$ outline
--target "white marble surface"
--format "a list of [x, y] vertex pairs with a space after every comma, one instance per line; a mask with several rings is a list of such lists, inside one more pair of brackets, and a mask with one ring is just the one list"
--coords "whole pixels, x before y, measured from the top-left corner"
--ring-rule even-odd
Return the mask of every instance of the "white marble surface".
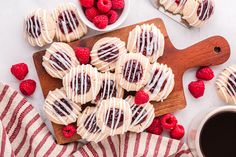
[[[6, 0], [1, 2], [0, 9], [0, 20], [1, 18], [0, 27], [0, 82], [6, 83], [17, 89], [19, 82], [11, 75], [10, 70], [11, 65], [20, 62], [26, 62], [30, 68], [30, 72], [27, 78], [31, 78], [36, 80], [38, 84], [36, 92], [32, 97], [28, 98], [31, 103], [33, 104], [43, 117], [46, 122], [47, 120], [42, 110], [43, 98], [41, 90], [32, 59], [32, 54], [40, 49], [38, 49], [30, 46], [25, 40], [23, 34], [23, 19], [31, 9], [40, 7], [49, 9], [53, 9], [58, 4], [62, 2], [66, 2], [68, 1], [56, 0], [13, 0]], [[128, 17], [123, 26], [158, 17], [163, 18], [171, 40], [177, 48], [184, 48], [193, 44], [210, 36], [217, 35], [222, 35], [227, 39], [231, 46], [232, 53], [228, 62], [224, 65], [213, 67], [216, 75], [218, 75], [223, 68], [236, 62], [236, 57], [235, 53], [236, 47], [236, 19], [235, 21], [236, 13], [236, 1], [232, 0], [216, 0], [216, 11], [213, 18], [209, 22], [209, 23], [200, 29], [194, 29], [190, 30], [183, 27], [160, 13], [150, 4], [149, 0], [132, 0], [132, 6]], [[179, 121], [187, 129], [193, 117], [197, 115], [197, 113], [211, 106], [216, 106], [225, 105], [216, 95], [214, 84], [215, 80], [206, 83], [206, 88], [205, 95], [201, 98], [197, 100], [190, 95], [188, 91], [187, 86], [190, 81], [195, 80], [195, 69], [191, 69], [185, 73], [184, 78], [184, 84], [183, 84], [187, 101], [187, 107], [183, 110], [176, 113]], [[97, 32], [92, 32], [89, 34], [94, 34]], [[49, 123], [46, 124], [50, 127]], [[76, 0], [72, 0], [76, 3]]]

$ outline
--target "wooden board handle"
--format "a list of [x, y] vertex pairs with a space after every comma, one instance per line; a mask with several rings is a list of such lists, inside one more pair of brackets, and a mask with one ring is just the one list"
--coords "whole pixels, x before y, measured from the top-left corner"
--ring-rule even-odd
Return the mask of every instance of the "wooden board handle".
[[[179, 54], [183, 61], [184, 62], [180, 63], [186, 70], [190, 68], [201, 66], [207, 66], [218, 65], [223, 63], [227, 61], [230, 56], [230, 47], [226, 39], [220, 36], [213, 36], [198, 43], [190, 47], [179, 51], [181, 51], [180, 54]], [[187, 62], [184, 61], [189, 61]]]

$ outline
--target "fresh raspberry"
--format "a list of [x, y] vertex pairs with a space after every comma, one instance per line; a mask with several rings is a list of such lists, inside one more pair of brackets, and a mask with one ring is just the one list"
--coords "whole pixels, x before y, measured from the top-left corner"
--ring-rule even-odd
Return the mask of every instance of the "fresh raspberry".
[[100, 29], [103, 29], [107, 27], [108, 23], [108, 17], [105, 15], [100, 15], [96, 16], [93, 20], [94, 25]]
[[111, 0], [98, 0], [97, 5], [98, 10], [102, 13], [106, 13], [111, 10], [112, 6]]
[[163, 128], [162, 128], [160, 119], [156, 117], [156, 119], [155, 117], [152, 123], [146, 130], [147, 132], [158, 135], [162, 134], [163, 130]]
[[25, 80], [20, 83], [20, 87], [19, 87], [21, 92], [22, 92], [23, 95], [28, 96], [32, 95], [34, 92], [36, 88], [36, 82], [34, 80], [28, 79], [29, 80]]
[[125, 4], [124, 0], [111, 0], [112, 2], [112, 9], [115, 9], [113, 10], [118, 9], [123, 9], [125, 5]]
[[214, 77], [214, 73], [212, 69], [208, 67], [204, 67], [200, 68], [196, 73], [196, 76], [198, 79], [207, 80], [207, 81], [213, 79]]
[[88, 20], [93, 21], [94, 17], [98, 15], [99, 14], [97, 9], [94, 7], [90, 8], [89, 8], [85, 10], [85, 14], [88, 19]]
[[85, 64], [89, 63], [90, 59], [90, 52], [89, 48], [83, 47], [77, 47], [75, 50], [76, 56], [79, 61], [81, 64]]
[[166, 129], [172, 129], [176, 126], [178, 121], [177, 121], [176, 117], [172, 114], [169, 113], [169, 114], [164, 115], [161, 119], [161, 123], [162, 127], [164, 127]]
[[138, 104], [136, 105], [147, 103], [149, 100], [149, 95], [142, 90], [141, 90], [137, 92], [136, 91], [134, 102], [135, 100], [135, 104]]
[[184, 135], [185, 134], [185, 130], [183, 126], [181, 125], [176, 125], [176, 127], [172, 130], [170, 132], [170, 137], [174, 139], [180, 140]]
[[94, 6], [94, 0], [80, 0], [80, 4], [84, 7], [86, 8], [90, 8]]
[[196, 98], [202, 97], [204, 95], [205, 87], [204, 82], [201, 80], [197, 81], [195, 81], [191, 82], [188, 86], [188, 88], [191, 94]]
[[109, 20], [108, 23], [111, 24], [115, 23], [117, 21], [118, 17], [119, 17], [117, 12], [113, 10], [110, 10], [107, 14]]
[[11, 73], [19, 80], [23, 80], [26, 76], [28, 73], [28, 68], [27, 64], [23, 63], [18, 63], [20, 64], [16, 64], [11, 67]]
[[65, 138], [69, 138], [73, 136], [76, 132], [76, 127], [74, 125], [70, 124], [68, 125], [63, 127], [62, 129], [62, 133]]

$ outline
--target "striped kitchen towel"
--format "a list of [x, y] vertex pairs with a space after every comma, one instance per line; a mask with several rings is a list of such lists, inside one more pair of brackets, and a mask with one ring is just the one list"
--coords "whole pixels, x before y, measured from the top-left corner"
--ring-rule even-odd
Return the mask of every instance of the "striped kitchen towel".
[[55, 157], [65, 157], [69, 156], [88, 157], [126, 157], [124, 156], [130, 157], [134, 156], [139, 157], [151, 156], [158, 157], [179, 156], [184, 157], [188, 157], [192, 156], [187, 146], [180, 141], [170, 139], [165, 137], [144, 133], [139, 134], [129, 133], [108, 138], [96, 144], [92, 142], [83, 146], [77, 142], [65, 145], [60, 145], [56, 144], [55, 140], [37, 112], [29, 102], [16, 91], [7, 85], [1, 84], [0, 82], [0, 140], [1, 138], [0, 147], [0, 157], [16, 156], [23, 157], [48, 157], [46, 156]]

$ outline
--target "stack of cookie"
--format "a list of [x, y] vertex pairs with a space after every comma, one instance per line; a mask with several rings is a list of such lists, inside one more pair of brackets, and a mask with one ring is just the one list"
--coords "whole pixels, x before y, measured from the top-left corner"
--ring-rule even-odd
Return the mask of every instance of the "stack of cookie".
[[75, 5], [71, 3], [67, 3], [67, 4], [60, 5], [51, 13], [48, 11], [44, 9], [38, 9], [34, 10], [26, 17], [25, 22], [25, 35], [29, 43], [33, 46], [39, 46], [41, 47], [47, 44], [53, 43], [54, 37], [56, 41], [58, 41], [69, 42], [80, 39], [80, 36], [81, 37], [87, 33], [87, 28], [85, 24], [80, 20], [78, 10]]
[[[45, 101], [44, 109], [49, 119], [55, 123], [65, 125], [76, 122], [78, 127], [77, 133], [87, 140], [97, 142], [110, 135], [122, 134], [127, 131], [140, 132], [144, 131], [152, 122], [154, 118], [154, 108], [151, 104], [152, 101], [164, 101], [172, 91], [174, 86], [174, 75], [171, 69], [166, 65], [157, 63], [158, 58], [162, 56], [164, 51], [164, 36], [154, 24], [149, 25], [145, 24], [141, 26], [137, 26], [130, 32], [127, 45], [117, 37], [108, 37], [98, 40], [94, 45], [90, 53], [91, 60], [90, 64], [80, 64], [75, 55], [72, 48], [68, 45], [64, 43], [53, 43], [47, 50], [43, 58], [43, 65], [47, 72], [53, 77], [62, 79], [63, 88], [51, 91]], [[132, 94], [141, 90], [149, 95], [149, 101], [141, 104], [136, 103]], [[81, 106], [88, 103], [93, 103], [96, 107], [87, 107], [81, 112]]]
[[157, 3], [161, 4], [165, 9], [166, 10], [174, 14], [180, 14], [184, 20], [186, 20], [190, 26], [199, 27], [204, 23], [213, 15], [215, 7], [214, 2], [214, 0], [157, 0]]

